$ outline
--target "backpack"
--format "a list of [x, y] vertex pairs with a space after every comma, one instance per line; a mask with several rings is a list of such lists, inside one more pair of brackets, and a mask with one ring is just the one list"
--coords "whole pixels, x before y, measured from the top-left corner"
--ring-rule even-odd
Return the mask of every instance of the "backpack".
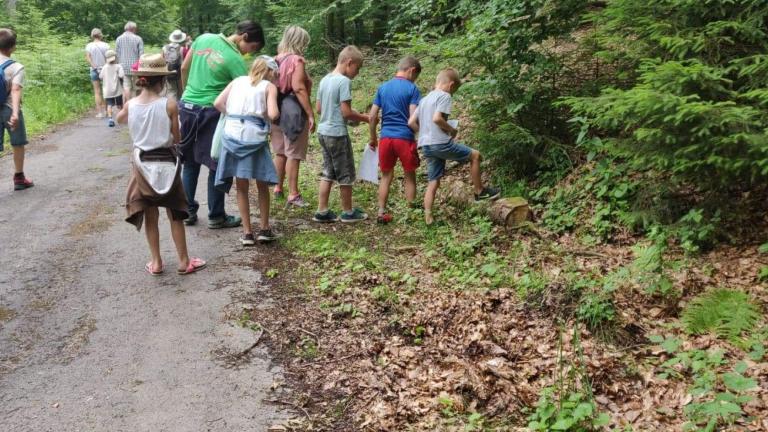
[[[176, 71], [175, 77], [178, 77], [180, 72], [182, 62], [181, 49], [181, 45], [174, 43], [170, 43], [165, 46], [163, 50], [163, 54], [168, 66], [169, 71]], [[174, 78], [172, 76], [168, 78]]]
[[15, 62], [14, 60], [10, 59], [0, 65], [0, 106], [5, 105], [7, 101], [9, 92], [7, 86], [5, 78], [5, 70]]

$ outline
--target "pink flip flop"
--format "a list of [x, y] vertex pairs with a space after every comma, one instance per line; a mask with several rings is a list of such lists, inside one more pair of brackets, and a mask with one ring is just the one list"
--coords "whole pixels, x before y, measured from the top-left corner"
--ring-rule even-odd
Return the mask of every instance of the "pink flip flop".
[[180, 275], [187, 275], [198, 271], [206, 267], [207, 263], [204, 259], [193, 257], [195, 258], [190, 258], [189, 263], [185, 270], [178, 269], [177, 272]]
[[164, 269], [162, 265], [159, 269], [153, 269], [152, 267], [152, 263], [151, 261], [145, 264], [145, 271], [151, 275], [154, 276], [159, 276], [163, 274], [164, 273]]

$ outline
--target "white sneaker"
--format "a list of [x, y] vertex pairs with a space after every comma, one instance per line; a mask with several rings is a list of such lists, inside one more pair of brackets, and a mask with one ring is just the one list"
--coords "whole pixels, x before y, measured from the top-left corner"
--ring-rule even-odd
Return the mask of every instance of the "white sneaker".
[[97, 112], [96, 118], [100, 119], [105, 117], [105, 114], [103, 112], [99, 112], [98, 114]]

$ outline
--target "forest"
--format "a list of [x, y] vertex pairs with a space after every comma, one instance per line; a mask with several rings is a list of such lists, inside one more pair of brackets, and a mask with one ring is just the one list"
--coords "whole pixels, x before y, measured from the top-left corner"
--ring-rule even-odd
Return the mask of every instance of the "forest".
[[[343, 46], [354, 43], [366, 52], [365, 67], [353, 85], [355, 107], [367, 109], [377, 85], [389, 78], [400, 55], [416, 55], [425, 67], [417, 84], [425, 96], [438, 70], [449, 65], [459, 71], [463, 83], [455, 98], [462, 126], [460, 138], [482, 152], [484, 170], [506, 197], [523, 197], [531, 207], [533, 218], [513, 228], [499, 227], [482, 210], [443, 200], [444, 224], [429, 229], [408, 209], [389, 231], [295, 231], [285, 237], [282, 263], [260, 261], [269, 278], [291, 289], [276, 295], [277, 307], [249, 312], [242, 322], [268, 327], [270, 347], [285, 361], [293, 404], [302, 414], [286, 427], [298, 430], [531, 430], [535, 431], [768, 430], [768, 380], [766, 312], [768, 272], [768, 3], [763, 0], [409, 0], [401, 2], [364, 0], [8, 0], [1, 19], [19, 31], [18, 55], [30, 70], [28, 99], [34, 132], [88, 110], [91, 98], [82, 48], [92, 27], [100, 27], [111, 45], [128, 19], [137, 22], [145, 43], [158, 49], [176, 27], [194, 36], [207, 32], [230, 33], [238, 20], [255, 19], [266, 28], [266, 54], [274, 54], [284, 27], [294, 23], [308, 30], [312, 39], [307, 55], [313, 79], [320, 81]], [[357, 128], [353, 138], [358, 149], [365, 147], [367, 130]], [[305, 168], [301, 182], [314, 185], [316, 172]], [[371, 201], [374, 191], [362, 187], [355, 197]], [[469, 174], [456, 167], [449, 177], [460, 180]]]

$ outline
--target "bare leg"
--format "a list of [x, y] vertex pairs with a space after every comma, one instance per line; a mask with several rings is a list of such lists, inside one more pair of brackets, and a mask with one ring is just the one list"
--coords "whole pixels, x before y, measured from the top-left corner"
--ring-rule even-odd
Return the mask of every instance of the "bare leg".
[[252, 234], [252, 230], [250, 216], [250, 208], [248, 192], [249, 188], [249, 179], [236, 178], [237, 198], [238, 207], [242, 220], [244, 234]]
[[275, 187], [275, 191], [282, 191], [284, 183], [286, 172], [286, 163], [287, 159], [285, 155], [276, 154], [274, 159], [275, 167], [277, 172], [278, 178], [278, 183]]
[[298, 181], [299, 167], [301, 161], [297, 159], [288, 159], [286, 165], [286, 173], [288, 178], [288, 182], [289, 190], [288, 198], [292, 198], [299, 195], [298, 185]]
[[440, 184], [440, 179], [432, 181], [428, 183], [424, 201], [425, 223], [428, 225], [432, 224], [434, 220], [432, 214], [432, 208], [435, 198], [436, 192]]
[[158, 270], [162, 268], [162, 260], [160, 252], [158, 223], [159, 215], [158, 207], [149, 207], [144, 212], [144, 222], [146, 238], [149, 246], [151, 257], [151, 269]]
[[92, 84], [94, 92], [94, 98], [96, 107], [98, 112], [100, 113], [104, 112], [104, 102], [102, 97], [101, 82], [99, 81], [92, 81]]
[[270, 197], [269, 190], [269, 186], [266, 182], [257, 181], [258, 198], [259, 202], [260, 218], [260, 229], [264, 230], [269, 228]]
[[416, 194], [417, 190], [416, 183], [416, 174], [415, 170], [410, 172], [405, 172], [404, 174], [405, 192], [406, 200], [409, 205], [413, 203], [416, 199]]
[[389, 192], [394, 176], [394, 171], [383, 172], [382, 170], [382, 175], [378, 191], [378, 198], [379, 214], [383, 214], [386, 208], [388, 197]]
[[[179, 270], [186, 270], [190, 262], [189, 258], [186, 241], [185, 228], [182, 220], [173, 220], [171, 209], [165, 209], [170, 222], [171, 228], [171, 234], [176, 247], [179, 263]], [[156, 207], [154, 211], [157, 211]]]
[[[130, 98], [130, 90], [124, 88], [123, 91], [123, 102], [126, 103]], [[130, 79], [126, 77], [125, 79]]]
[[321, 180], [319, 185], [318, 200], [318, 212], [324, 212], [328, 210], [328, 204], [330, 192], [333, 185], [333, 182]]
[[23, 172], [24, 168], [25, 146], [12, 146], [13, 152], [13, 158], [15, 170], [15, 173], [19, 173]]
[[473, 186], [475, 194], [481, 194], [483, 187], [482, 185], [480, 165], [481, 159], [480, 153], [476, 150], [472, 150], [470, 158], [470, 172]]
[[339, 185], [341, 201], [343, 211], [348, 213], [352, 211], [352, 185]]

